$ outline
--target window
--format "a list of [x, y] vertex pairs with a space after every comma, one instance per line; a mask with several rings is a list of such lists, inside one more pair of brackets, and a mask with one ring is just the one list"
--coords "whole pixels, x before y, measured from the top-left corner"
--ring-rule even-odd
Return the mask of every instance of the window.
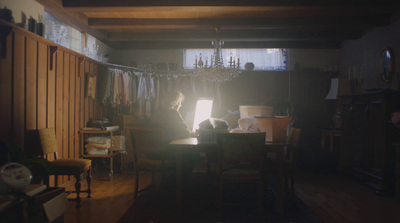
[[[243, 70], [244, 66], [247, 62], [252, 62], [255, 66], [255, 70], [287, 70], [286, 55], [286, 49], [278, 49], [274, 48], [269, 49], [263, 48], [265, 49], [222, 49], [223, 61], [225, 66], [229, 65], [231, 55], [235, 59], [240, 58], [240, 65]], [[210, 59], [212, 54], [214, 53], [214, 49], [185, 49], [183, 59], [183, 65], [185, 69], [193, 69], [194, 67], [196, 56], [202, 55], [202, 60], [204, 61], [208, 60], [208, 64], [210, 63]]]
[[50, 40], [65, 47], [75, 51], [79, 53], [82, 53], [81, 46], [81, 40], [82, 36], [81, 32], [66, 24], [52, 15], [47, 12], [44, 12], [45, 34], [45, 38]]

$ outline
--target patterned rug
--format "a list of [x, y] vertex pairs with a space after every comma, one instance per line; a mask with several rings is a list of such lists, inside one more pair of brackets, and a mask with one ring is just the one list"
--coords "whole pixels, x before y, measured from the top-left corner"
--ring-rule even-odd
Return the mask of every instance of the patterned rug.
[[[206, 178], [205, 173], [195, 173], [185, 181], [183, 196], [183, 210], [180, 215], [176, 210], [174, 185], [167, 186], [157, 189], [153, 188], [139, 193], [138, 197], [125, 212], [118, 222], [123, 223], [127, 222], [144, 223], [185, 223], [189, 222], [198, 223], [221, 222], [231, 223], [242, 222], [301, 223], [320, 223], [322, 222], [297, 196], [295, 202], [285, 199], [285, 206], [283, 215], [275, 211], [275, 198], [274, 181], [271, 179], [265, 189], [265, 193], [264, 206], [265, 212], [263, 216], [259, 216], [256, 207], [228, 206], [223, 209], [223, 216], [220, 220], [218, 216], [217, 195], [217, 184], [211, 182], [210, 178]], [[242, 202], [251, 201], [255, 201], [255, 188], [249, 186], [241, 187], [237, 187], [238, 185], [224, 187], [224, 199], [229, 199]]]

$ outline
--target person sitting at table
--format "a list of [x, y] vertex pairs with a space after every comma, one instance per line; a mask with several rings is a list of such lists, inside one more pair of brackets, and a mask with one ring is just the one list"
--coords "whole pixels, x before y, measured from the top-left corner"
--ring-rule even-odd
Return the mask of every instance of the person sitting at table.
[[[172, 140], [186, 138], [190, 137], [191, 133], [190, 129], [189, 129], [179, 111], [181, 107], [184, 100], [184, 95], [179, 91], [170, 91], [164, 98], [161, 105], [161, 109], [154, 112], [150, 119], [150, 125], [156, 126], [160, 127], [164, 129], [164, 136], [167, 143], [171, 142]], [[183, 154], [182, 163], [183, 173], [186, 174], [192, 172], [201, 157], [197, 151], [188, 151]], [[167, 153], [165, 157], [168, 159], [175, 159], [175, 155], [172, 151]]]

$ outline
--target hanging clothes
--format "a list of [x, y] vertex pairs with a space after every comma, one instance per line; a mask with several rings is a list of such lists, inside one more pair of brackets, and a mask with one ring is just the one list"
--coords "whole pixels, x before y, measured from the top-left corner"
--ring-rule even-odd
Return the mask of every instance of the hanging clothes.
[[137, 102], [138, 94], [138, 86], [137, 86], [139, 74], [135, 72], [132, 77], [132, 87], [131, 91], [132, 103], [136, 103]]
[[146, 78], [147, 74], [145, 73], [139, 77], [138, 93], [137, 98], [140, 100], [147, 99], [149, 94], [148, 91], [148, 86], [146, 82]]
[[129, 105], [129, 87], [131, 81], [130, 80], [130, 73], [126, 72], [124, 72], [121, 77], [122, 87], [122, 104], [125, 105]]
[[106, 79], [107, 79], [105, 88], [104, 95], [102, 98], [102, 102], [104, 105], [108, 103], [109, 103], [109, 99], [111, 94], [110, 89], [111, 91], [111, 81], [112, 75], [111, 73], [112, 71], [108, 69], [106, 73]]

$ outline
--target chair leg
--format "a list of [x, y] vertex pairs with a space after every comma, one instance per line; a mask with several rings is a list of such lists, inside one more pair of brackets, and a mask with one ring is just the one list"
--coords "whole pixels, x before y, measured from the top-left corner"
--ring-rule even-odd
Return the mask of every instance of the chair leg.
[[155, 171], [151, 171], [151, 177], [152, 183], [151, 181], [153, 187], [155, 184]]
[[58, 175], [54, 175], [55, 179], [55, 187], [59, 186], [58, 185]]
[[138, 192], [139, 180], [139, 171], [136, 170], [135, 173], [135, 186], [134, 197], [136, 200]]
[[76, 182], [75, 185], [76, 195], [77, 193], [76, 200], [77, 204], [76, 207], [79, 208], [81, 207], [80, 202], [80, 191], [81, 187], [80, 178], [80, 174], [76, 174], [78, 175], [75, 175]]
[[206, 171], [207, 176], [208, 176], [210, 169], [210, 163], [206, 152], [205, 157]]
[[220, 179], [219, 184], [219, 192], [218, 199], [219, 213], [219, 217], [222, 218], [222, 199], [223, 197], [222, 190], [223, 192], [222, 187], [223, 185]]
[[293, 170], [291, 170], [291, 176], [290, 174], [291, 178], [290, 180], [291, 182], [291, 196], [293, 201], [295, 201], [295, 171]]
[[263, 216], [263, 183], [258, 183], [257, 186], [257, 198], [258, 208], [258, 212], [260, 216]]
[[90, 186], [92, 178], [91, 172], [92, 173], [91, 169], [90, 168], [87, 172], [87, 179], [86, 177], [88, 188], [87, 190], [88, 196], [86, 197], [91, 198], [91, 188]]
[[290, 196], [288, 195], [290, 195], [289, 192], [289, 174], [287, 169], [285, 167], [284, 173], [285, 181], [284, 183], [285, 187], [285, 191], [286, 195]]
[[49, 181], [49, 175], [48, 175], [43, 178], [43, 182], [48, 188], [50, 186]]

